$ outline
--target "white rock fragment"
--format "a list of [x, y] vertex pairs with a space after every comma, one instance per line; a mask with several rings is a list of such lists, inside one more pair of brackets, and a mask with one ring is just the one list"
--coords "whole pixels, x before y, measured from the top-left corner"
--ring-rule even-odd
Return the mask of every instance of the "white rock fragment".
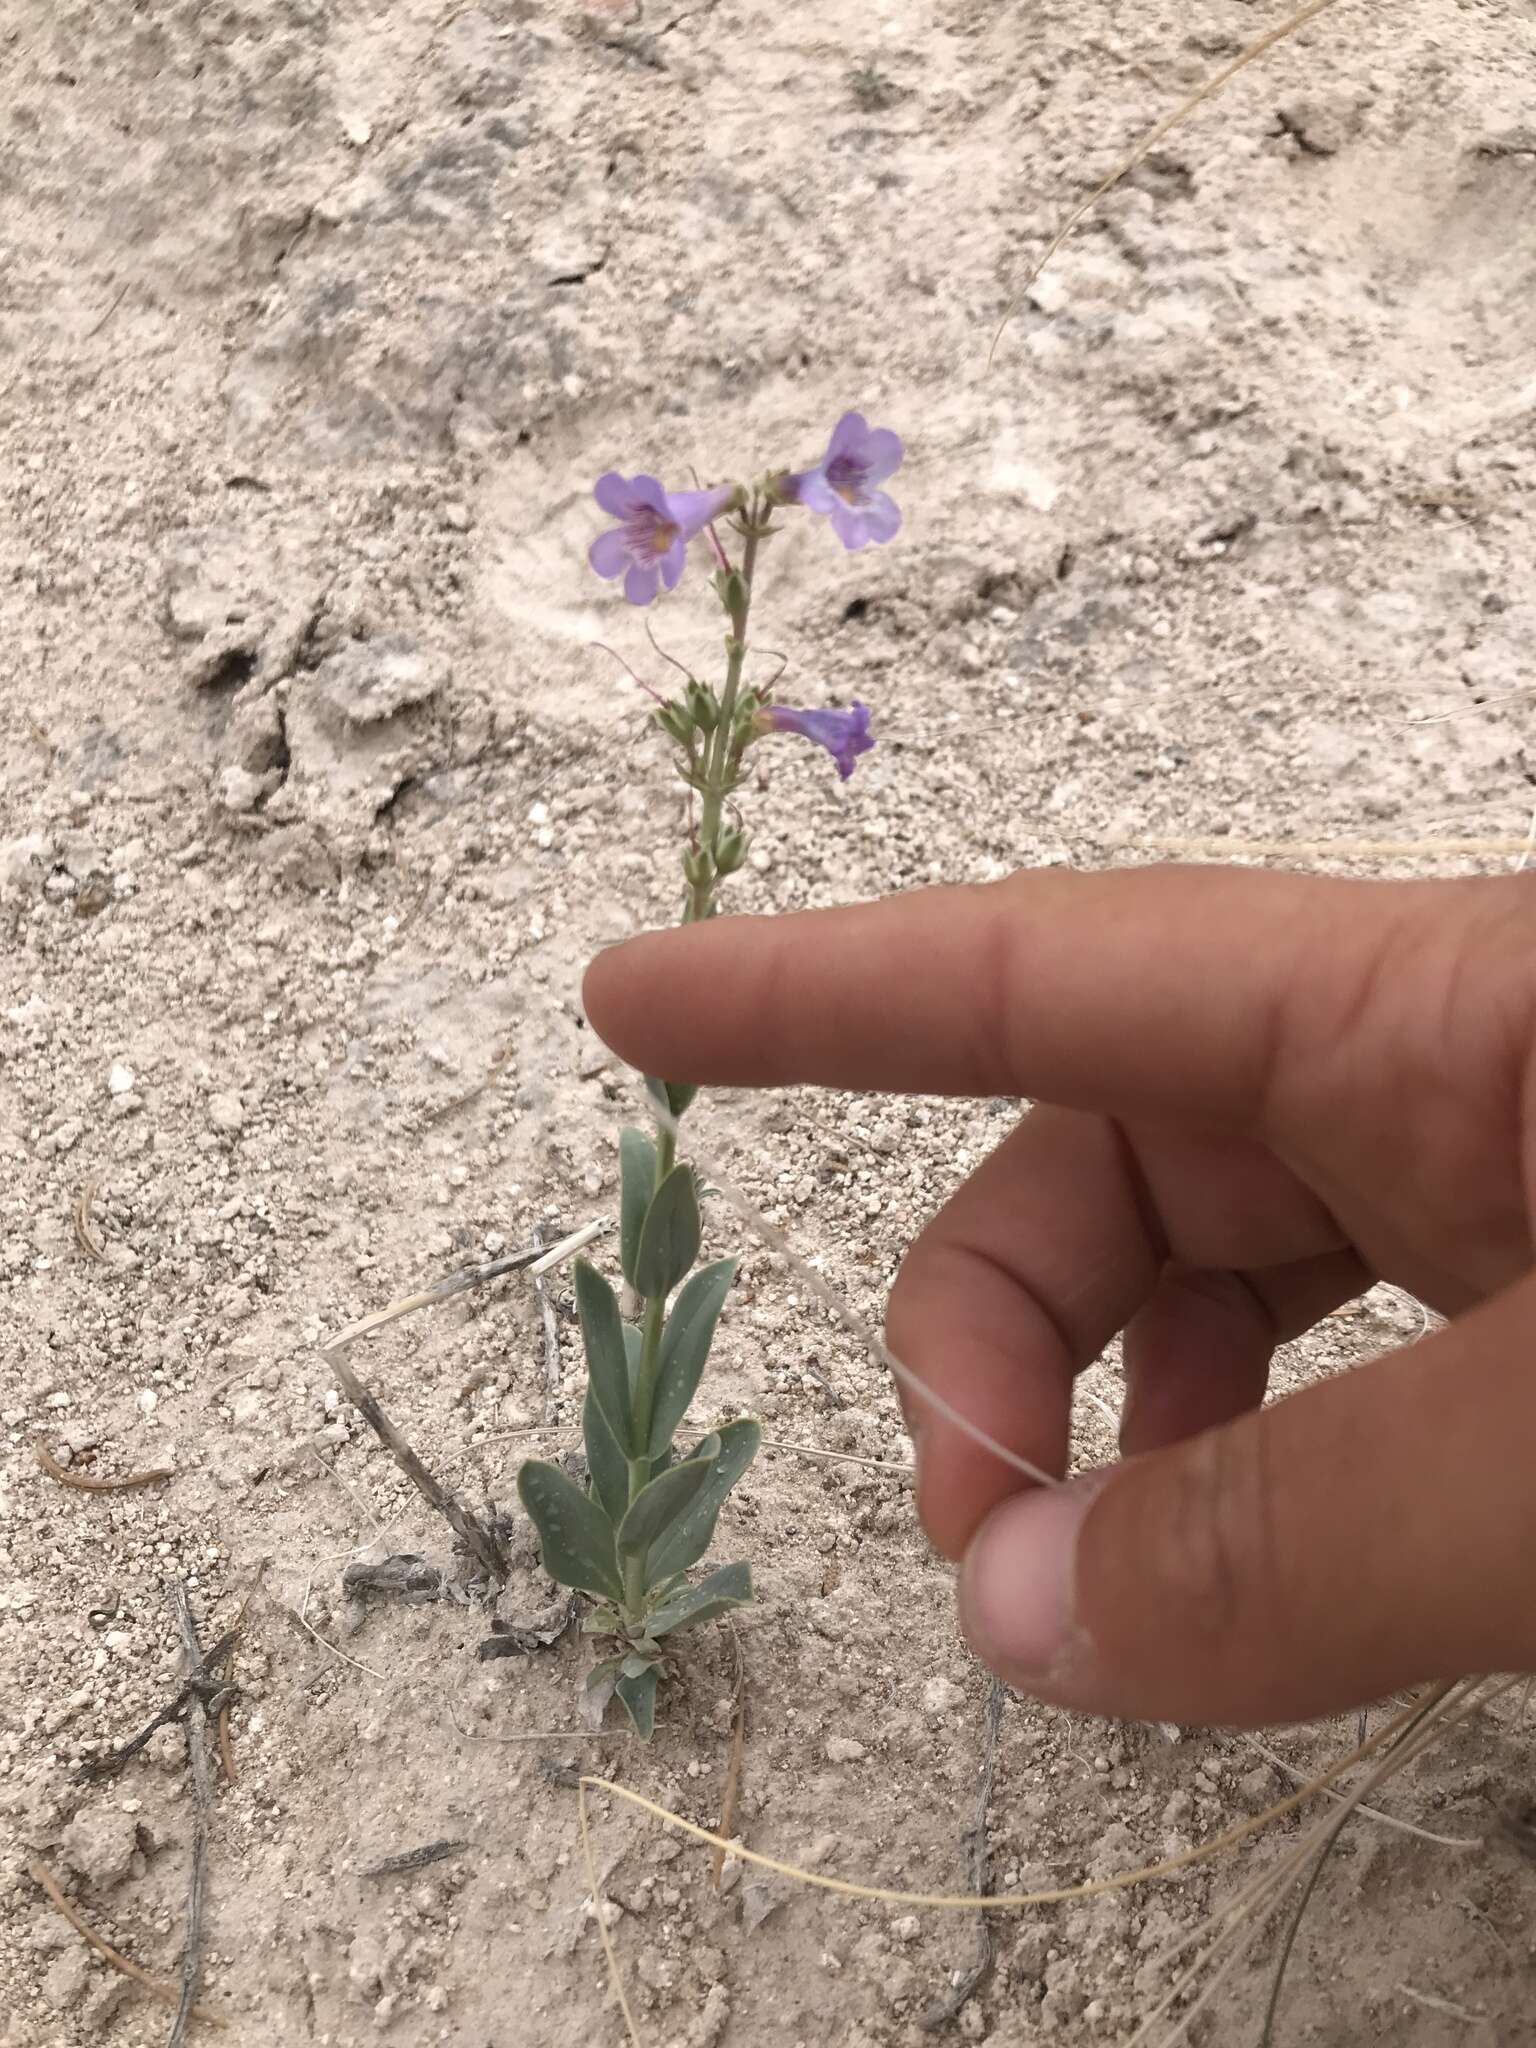
[[245, 1119], [245, 1111], [240, 1098], [235, 1092], [218, 1092], [210, 1097], [208, 1104], [208, 1119], [213, 1128], [229, 1133], [235, 1133], [242, 1129]]
[[929, 1680], [923, 1688], [922, 1702], [925, 1712], [932, 1714], [954, 1712], [964, 1704], [964, 1691], [954, 1680], [940, 1676]]
[[136, 1077], [132, 1070], [120, 1062], [116, 1062], [110, 1067], [107, 1084], [110, 1094], [115, 1097], [126, 1095], [134, 1089]]
[[109, 1889], [128, 1875], [137, 1846], [137, 1827], [134, 1818], [115, 1807], [101, 1807], [82, 1810], [63, 1832], [60, 1845], [67, 1864], [94, 1885]]
[[866, 1746], [852, 1737], [832, 1736], [827, 1739], [825, 1750], [828, 1760], [835, 1764], [845, 1764], [863, 1759], [867, 1754]]

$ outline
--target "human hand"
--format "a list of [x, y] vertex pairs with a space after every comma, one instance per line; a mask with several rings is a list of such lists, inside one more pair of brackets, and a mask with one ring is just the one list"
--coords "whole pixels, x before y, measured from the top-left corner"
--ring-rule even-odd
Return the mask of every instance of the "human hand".
[[[1532, 1273], [1532, 1206], [1536, 1199], [1536, 897], [1529, 882], [1357, 883], [1209, 868], [1157, 868], [1098, 875], [1034, 872], [991, 887], [925, 891], [849, 910], [712, 921], [620, 945], [590, 967], [584, 994], [594, 1028], [643, 1071], [698, 1083], [1027, 1096], [1038, 1104], [912, 1245], [891, 1296], [887, 1329], [894, 1354], [983, 1430], [1053, 1473], [1066, 1465], [1073, 1376], [1124, 1332], [1123, 1461], [1051, 1491], [1036, 1487], [918, 1400], [904, 1397], [919, 1459], [919, 1508], [934, 1543], [961, 1566], [961, 1616], [978, 1654], [1023, 1691], [1101, 1714], [1250, 1724], [1335, 1710], [1424, 1678], [1536, 1665], [1536, 1280]], [[1433, 1336], [1259, 1411], [1273, 1349], [1379, 1278], [1396, 1282], [1453, 1320]]]

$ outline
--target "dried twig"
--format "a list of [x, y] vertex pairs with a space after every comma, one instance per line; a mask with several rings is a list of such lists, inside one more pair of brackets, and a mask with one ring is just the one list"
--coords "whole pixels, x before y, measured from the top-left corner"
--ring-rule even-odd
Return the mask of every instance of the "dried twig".
[[[739, 1634], [732, 1623], [731, 1632], [735, 1661], [735, 1683], [733, 1697], [733, 1721], [731, 1751], [721, 1800], [718, 1832], [725, 1839], [731, 1838], [743, 1762], [746, 1712], [745, 1663]], [[717, 1844], [711, 1856], [711, 1886], [716, 1892], [720, 1891], [726, 1851]]]
[[93, 339], [103, 331], [114, 315], [128, 293], [131, 284], [125, 282], [119, 289], [97, 321], [87, 331], [82, 339], [89, 340]]
[[412, 1850], [387, 1857], [375, 1864], [358, 1870], [361, 1877], [376, 1878], [409, 1873], [443, 1860], [472, 1845], [464, 1839], [445, 1839], [432, 1842]]
[[492, 1622], [493, 1633], [477, 1645], [478, 1661], [491, 1661], [517, 1655], [530, 1655], [557, 1643], [575, 1621], [579, 1607], [579, 1596], [572, 1592], [568, 1597], [558, 1598], [550, 1609], [523, 1622], [497, 1619]]
[[507, 1577], [507, 1562], [501, 1542], [493, 1529], [463, 1507], [455, 1495], [435, 1478], [395, 1425], [388, 1418], [375, 1398], [363, 1386], [338, 1354], [334, 1367], [343, 1389], [426, 1500], [442, 1513], [457, 1536], [493, 1581], [500, 1583]]
[[611, 1227], [609, 1219], [598, 1219], [549, 1247], [537, 1241], [531, 1246], [458, 1271], [427, 1288], [399, 1300], [345, 1327], [322, 1346], [323, 1354], [331, 1355], [343, 1350], [359, 1338], [403, 1317], [445, 1301], [513, 1271], [529, 1270], [536, 1279]]
[[[35, 1858], [27, 1861], [25, 1868], [56, 1908], [88, 1945], [118, 1971], [140, 1985], [163, 2004], [175, 2004], [180, 1996], [178, 1987], [153, 1975], [125, 1956], [95, 1931], [70, 1902], [48, 1868]], [[203, 2006], [192, 2008], [192, 2017], [221, 2028], [228, 2023]]]
[[97, 1182], [87, 1179], [71, 1208], [75, 1237], [82, 1248], [95, 1262], [107, 1263], [105, 1247], [90, 1229], [91, 1208], [97, 1189]]
[[195, 1693], [201, 1698], [209, 1691], [215, 1674], [233, 1646], [239, 1627], [238, 1618], [235, 1626], [221, 1635], [193, 1672], [187, 1676], [173, 1697], [128, 1741], [100, 1756], [86, 1759], [78, 1768], [77, 1775], [81, 1780], [93, 1780], [113, 1775], [142, 1750], [159, 1728], [181, 1717]]
[[42, 1442], [34, 1444], [35, 1457], [40, 1467], [58, 1483], [70, 1489], [91, 1492], [112, 1492], [143, 1487], [173, 1478], [176, 1474], [173, 1467], [156, 1467], [116, 1477], [85, 1475], [64, 1467]]
[[1426, 2009], [1469, 2023], [1475, 2023], [1486, 2018], [1486, 2013], [1480, 2013], [1435, 1995], [1418, 1990], [1406, 1983], [1399, 1983], [1396, 1987], [1398, 1994]]
[[200, 1969], [211, 1793], [207, 1738], [207, 1708], [197, 1682], [206, 1667], [184, 1584], [177, 1582], [172, 1588], [172, 1601], [183, 1645], [188, 1691], [185, 1730], [194, 1794], [192, 1862], [188, 1889], [187, 1930], [182, 1963], [180, 1994], [167, 2048], [182, 2048], [187, 2022], [192, 2014]]
[[[983, 1749], [973, 1822], [962, 1838], [968, 1883], [979, 1897], [987, 1893], [991, 1883], [990, 1860], [987, 1837], [989, 1811], [995, 1775], [997, 1747], [1007, 1692], [1002, 1680], [992, 1680], [983, 1723]], [[936, 2032], [951, 2024], [991, 1971], [996, 1957], [991, 1927], [985, 1912], [978, 1912], [976, 1956], [945, 1993], [931, 2002], [920, 2020], [923, 2031]]]
[[[558, 1318], [553, 1298], [544, 1275], [538, 1272], [533, 1280], [540, 1305], [544, 1342], [544, 1378], [545, 1382], [543, 1419], [546, 1426], [554, 1423], [562, 1374]], [[536, 1242], [551, 1248], [557, 1234], [541, 1224], [536, 1232]]]
[[216, 1720], [216, 1728], [221, 1767], [227, 1784], [233, 1786], [239, 1781], [233, 1754], [230, 1727], [230, 1703], [226, 1700], [219, 1705]]

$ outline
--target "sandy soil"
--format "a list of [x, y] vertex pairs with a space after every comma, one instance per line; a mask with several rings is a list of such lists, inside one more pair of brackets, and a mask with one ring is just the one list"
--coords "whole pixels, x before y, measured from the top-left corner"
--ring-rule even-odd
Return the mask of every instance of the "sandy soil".
[[[0, 1276], [0, 1691], [0, 1968], [5, 2048], [162, 2043], [170, 2016], [88, 1956], [24, 1871], [40, 1856], [98, 1926], [155, 1973], [178, 1968], [193, 1809], [178, 1728], [107, 1785], [76, 1776], [174, 1689], [177, 1577], [211, 1642], [266, 1567], [234, 1656], [236, 1782], [215, 1794], [205, 1995], [235, 2043], [557, 2048], [621, 2042], [563, 1766], [594, 1763], [706, 1823], [720, 1813], [736, 1676], [727, 1633], [700, 1636], [651, 1750], [578, 1732], [579, 1641], [482, 1664], [483, 1607], [343, 1598], [349, 1559], [449, 1549], [447, 1533], [338, 1393], [320, 1338], [453, 1267], [613, 1207], [616, 1132], [635, 1099], [579, 1017], [578, 971], [595, 945], [671, 913], [678, 792], [634, 692], [589, 641], [654, 667], [634, 617], [585, 572], [590, 480], [608, 464], [717, 473], [806, 458], [849, 403], [908, 437], [900, 544], [846, 563], [821, 531], [788, 534], [772, 562], [763, 622], [812, 701], [855, 690], [876, 707], [881, 744], [845, 791], [806, 749], [766, 749], [750, 812], [765, 851], [736, 900], [780, 908], [1047, 862], [1124, 860], [1123, 838], [1522, 835], [1532, 806], [1531, 683], [1536, 20], [1519, 0], [1337, 8], [1167, 142], [1072, 241], [983, 370], [1001, 307], [1058, 218], [1155, 118], [1273, 17], [1250, 4], [631, 4], [9, 0], [0, 24]], [[924, 1549], [901, 1472], [772, 1449], [741, 1488], [720, 1552], [752, 1560], [763, 1597], [740, 1626], [749, 1727], [736, 1827], [754, 1848], [898, 1887], [963, 1888], [987, 1682], [955, 1641], [946, 1573]], [[1302, 1931], [1280, 2039], [1479, 2047], [1536, 2040], [1535, 1871], [1495, 1830], [1495, 1806], [1531, 1784], [1533, 1737], [1501, 1706], [1383, 1797], [1459, 1850], [1359, 1821], [1342, 1839]], [[817, 1896], [708, 1859], [601, 1797], [594, 1837], [616, 1948], [647, 2044], [906, 2047], [974, 1947], [969, 1923]], [[1285, 1790], [1282, 1774], [1233, 1737], [1091, 1723], [1009, 1702], [989, 1815], [997, 1883], [1069, 1882], [1180, 1848]], [[774, 1218], [872, 1315], [911, 1231], [1017, 1114], [1015, 1104], [714, 1101], [700, 1126]], [[509, 1503], [520, 1457], [569, 1445], [580, 1374], [563, 1320], [564, 1387], [546, 1430], [543, 1319], [530, 1287], [509, 1279], [386, 1332], [352, 1358], [423, 1455], [470, 1500]], [[996, 1967], [953, 2024], [970, 2041], [1124, 2043], [1159, 1994], [1158, 1952], [1293, 1838], [1284, 1830], [1181, 1882], [999, 1924]], [[768, 1252], [749, 1246], [704, 1412], [758, 1412], [774, 1441], [899, 1463], [906, 1452], [890, 1388]], [[1286, 1355], [1284, 1384], [1412, 1335], [1413, 1306], [1379, 1293]], [[1268, 1982], [1262, 1952], [1231, 1975], [1196, 2038], [1252, 2041]], [[175, 1468], [143, 1491], [70, 1491], [37, 1466], [38, 1441], [76, 1474]], [[1079, 1454], [1107, 1455], [1114, 1359], [1087, 1376]], [[706, 659], [716, 628], [686, 590], [661, 616], [670, 646]], [[503, 1617], [550, 1606], [520, 1518]], [[1342, 1724], [1275, 1737], [1305, 1767], [1348, 1742]], [[379, 1861], [443, 1839], [464, 1845], [419, 1872], [366, 1876]]]

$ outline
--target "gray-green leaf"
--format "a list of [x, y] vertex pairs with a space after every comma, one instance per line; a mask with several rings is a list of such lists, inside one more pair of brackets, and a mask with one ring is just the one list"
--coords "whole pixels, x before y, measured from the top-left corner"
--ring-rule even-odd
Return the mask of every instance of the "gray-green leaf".
[[760, 1440], [760, 1427], [749, 1419], [729, 1424], [719, 1432], [720, 1450], [705, 1481], [684, 1512], [669, 1524], [660, 1540], [653, 1544], [647, 1562], [647, 1579], [654, 1584], [697, 1563], [709, 1546], [721, 1505], [756, 1453]]
[[613, 1690], [623, 1706], [637, 1734], [642, 1741], [649, 1741], [654, 1729], [656, 1695], [660, 1676], [658, 1666], [651, 1664], [636, 1676], [620, 1676]]
[[703, 1268], [685, 1283], [666, 1322], [661, 1340], [649, 1446], [649, 1454], [654, 1458], [668, 1447], [695, 1394], [705, 1365], [720, 1311], [736, 1270], [735, 1259], [724, 1259]]
[[554, 1465], [541, 1461], [529, 1461], [522, 1466], [517, 1482], [520, 1498], [539, 1535], [544, 1568], [556, 1582], [622, 1601], [624, 1590], [615, 1555], [613, 1527], [603, 1509]]
[[627, 1456], [631, 1455], [633, 1443], [629, 1366], [618, 1300], [606, 1280], [587, 1261], [577, 1260], [574, 1271], [574, 1286], [588, 1366], [589, 1383], [619, 1448]]
[[626, 1128], [620, 1138], [621, 1188], [621, 1264], [626, 1279], [636, 1287], [636, 1262], [642, 1227], [655, 1190], [656, 1154], [653, 1142], [639, 1129]]
[[667, 1296], [688, 1271], [698, 1254], [701, 1226], [692, 1168], [680, 1163], [669, 1173], [652, 1199], [641, 1230], [634, 1279], [637, 1292], [649, 1299]]
[[700, 1448], [705, 1454], [673, 1466], [649, 1482], [633, 1499], [618, 1527], [617, 1544], [620, 1557], [645, 1557], [654, 1543], [690, 1505], [708, 1480], [718, 1449], [718, 1439], [711, 1438]]
[[628, 1463], [589, 1384], [583, 1406], [583, 1434], [594, 1495], [615, 1528], [622, 1519], [628, 1507], [629, 1481]]
[[732, 1564], [718, 1568], [695, 1586], [680, 1588], [650, 1611], [645, 1626], [647, 1636], [658, 1637], [685, 1627], [695, 1626], [750, 1602], [753, 1596], [750, 1568], [744, 1564]]

